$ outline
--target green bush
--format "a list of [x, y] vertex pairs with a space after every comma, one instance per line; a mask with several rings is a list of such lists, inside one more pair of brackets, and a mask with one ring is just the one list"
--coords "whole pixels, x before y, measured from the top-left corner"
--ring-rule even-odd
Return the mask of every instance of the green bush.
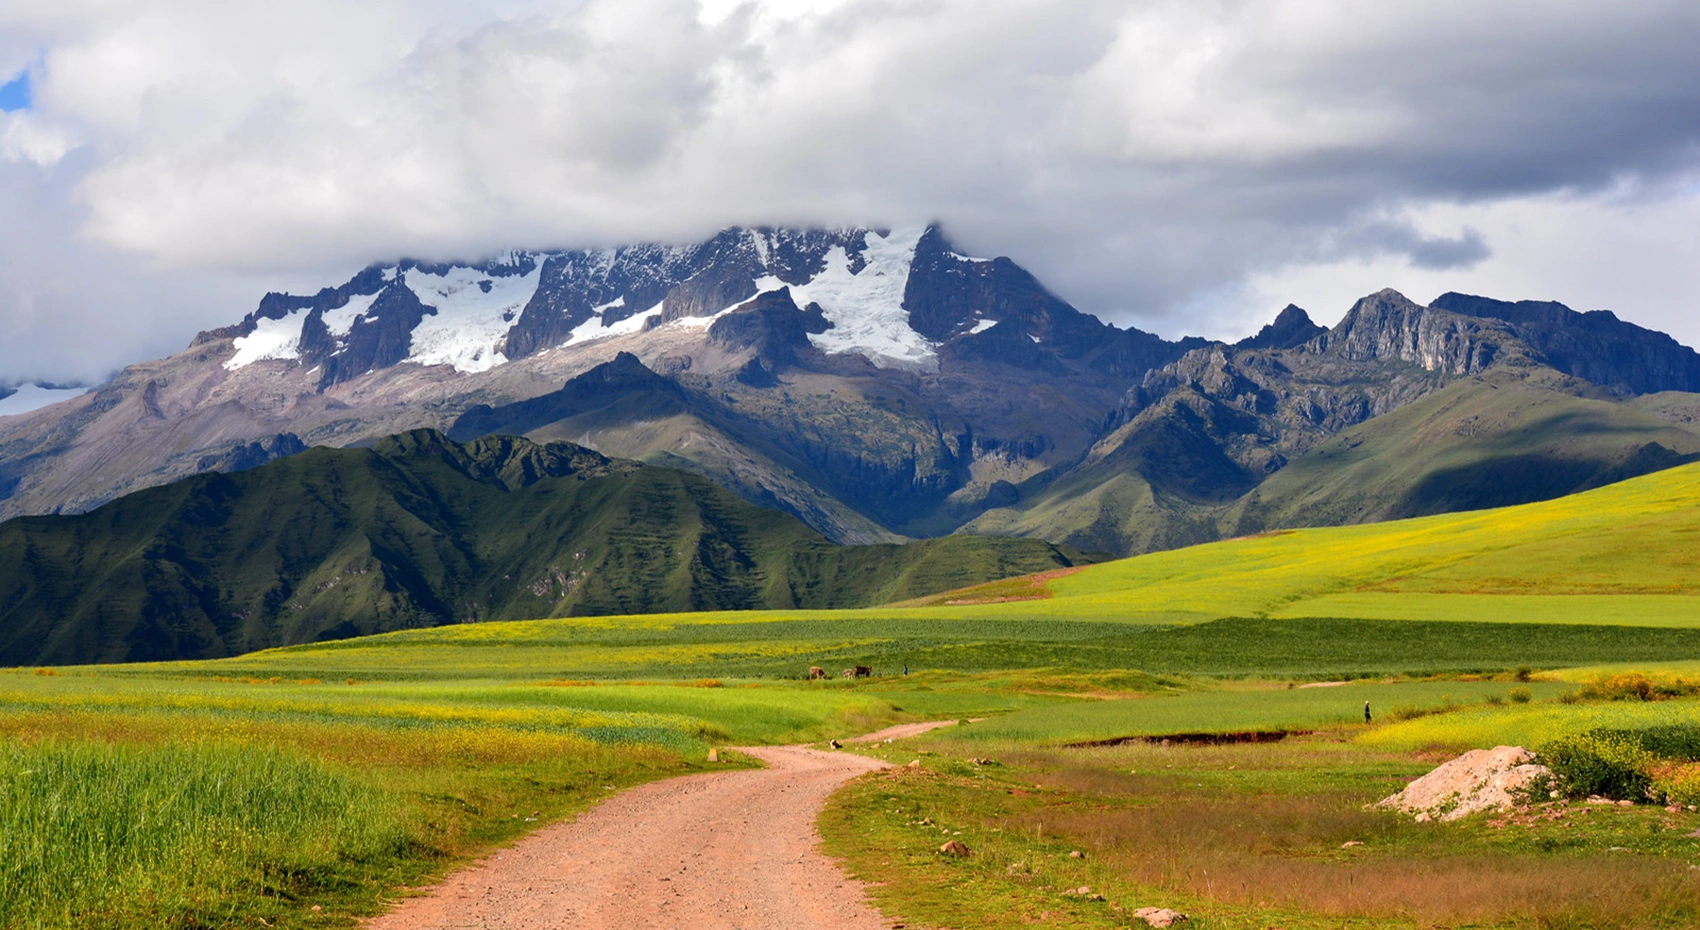
[[1592, 730], [1594, 735], [1631, 741], [1659, 758], [1683, 761], [1700, 761], [1700, 726], [1676, 724], [1626, 730]]
[[1532, 693], [1530, 689], [1525, 687], [1518, 687], [1510, 690], [1508, 697], [1515, 704], [1528, 704], [1532, 699]]
[[1621, 800], [1644, 801], [1651, 798], [1653, 754], [1631, 739], [1605, 733], [1591, 732], [1552, 741], [1538, 750], [1539, 759], [1555, 773], [1561, 791], [1571, 797], [1601, 796]]
[[1582, 699], [1595, 700], [1630, 700], [1653, 701], [1689, 696], [1700, 693], [1700, 683], [1681, 679], [1665, 679], [1655, 680], [1639, 672], [1630, 672], [1603, 676], [1586, 683], [1580, 688], [1579, 695]]

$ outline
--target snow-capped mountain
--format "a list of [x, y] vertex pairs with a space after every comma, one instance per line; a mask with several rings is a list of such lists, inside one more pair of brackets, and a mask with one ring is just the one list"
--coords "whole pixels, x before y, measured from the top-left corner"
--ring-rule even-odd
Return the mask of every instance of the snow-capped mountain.
[[[1129, 551], [1254, 530], [1263, 524], [1235, 509], [1271, 475], [1326, 473], [1334, 459], [1288, 472], [1287, 465], [1342, 431], [1472, 378], [1559, 378], [1540, 398], [1593, 391], [1623, 397], [1700, 388], [1700, 354], [1605, 313], [1448, 295], [1423, 308], [1392, 292], [1370, 296], [1330, 330], [1291, 306], [1264, 332], [1235, 346], [1120, 329], [1070, 307], [1009, 259], [964, 257], [936, 229], [732, 229], [695, 244], [506, 254], [478, 262], [376, 264], [312, 296], [269, 294], [237, 324], [200, 334], [183, 353], [126, 369], [111, 384], [40, 410], [0, 419], [0, 516], [85, 510], [125, 493], [203, 471], [245, 469], [313, 445], [353, 446], [425, 426], [462, 440], [495, 433], [577, 442], [605, 454], [695, 469], [753, 502], [787, 510], [838, 541], [865, 542], [968, 530], [1070, 541], [1086, 548]], [[1700, 420], [1685, 400], [1664, 396], [1647, 409], [1598, 408], [1630, 425], [1598, 430], [1586, 463], [1559, 460], [1555, 494], [1595, 475], [1626, 474], [1700, 453], [1683, 424]]]
[[200, 334], [183, 354], [133, 367], [90, 395], [0, 428], [0, 515], [87, 509], [117, 495], [203, 469], [252, 465], [273, 451], [315, 444], [346, 445], [417, 427], [449, 428], [473, 408], [511, 405], [547, 395], [622, 354], [725, 408], [684, 410], [627, 398], [618, 425], [576, 421], [574, 438], [612, 454], [691, 463], [756, 501], [784, 506], [841, 540], [880, 539], [944, 498], [1032, 474], [1084, 449], [1139, 376], [1198, 345], [1111, 326], [1072, 308], [1010, 260], [965, 257], [932, 227], [908, 229], [727, 229], [701, 243], [504, 254], [477, 262], [373, 264], [343, 283], [311, 295], [269, 294], [239, 323]]
[[733, 308], [762, 294], [788, 288], [799, 307], [819, 306], [830, 326], [809, 340], [824, 353], [860, 355], [878, 367], [936, 371], [940, 338], [983, 332], [1000, 322], [982, 306], [948, 321], [912, 321], [905, 297], [966, 276], [966, 269], [992, 262], [951, 253], [935, 228], [890, 231], [731, 229], [692, 247], [643, 245], [615, 249], [542, 253], [514, 252], [478, 264], [431, 264], [412, 261], [370, 267], [346, 283], [308, 298], [274, 293], [229, 334], [235, 351], [222, 365], [231, 372], [265, 360], [298, 361], [317, 367], [322, 385], [336, 384], [379, 368], [407, 362], [477, 374], [512, 360], [665, 326], [702, 329]]

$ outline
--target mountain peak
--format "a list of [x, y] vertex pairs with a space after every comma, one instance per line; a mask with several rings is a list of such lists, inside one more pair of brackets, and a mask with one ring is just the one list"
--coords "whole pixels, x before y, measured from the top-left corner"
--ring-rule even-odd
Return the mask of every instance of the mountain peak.
[[1454, 375], [1474, 374], [1490, 365], [1508, 349], [1526, 354], [1527, 348], [1506, 324], [1490, 320], [1481, 320], [1417, 305], [1395, 289], [1385, 288], [1358, 300], [1340, 323], [1310, 344], [1318, 353], [1330, 353], [1347, 361], [1397, 361], [1416, 364], [1428, 371]]
[[1284, 349], [1297, 347], [1326, 332], [1326, 328], [1314, 323], [1306, 311], [1293, 304], [1288, 304], [1277, 316], [1273, 322], [1264, 326], [1258, 333], [1233, 345], [1235, 349]]
[[1525, 300], [1513, 302], [1449, 292], [1434, 300], [1433, 307], [1476, 319], [1501, 321], [1517, 327], [1519, 333], [1548, 364], [1567, 374], [1630, 393], [1641, 394], [1672, 390], [1700, 392], [1700, 354], [1664, 333], [1649, 330], [1623, 320], [1605, 309], [1580, 313], [1558, 302]]

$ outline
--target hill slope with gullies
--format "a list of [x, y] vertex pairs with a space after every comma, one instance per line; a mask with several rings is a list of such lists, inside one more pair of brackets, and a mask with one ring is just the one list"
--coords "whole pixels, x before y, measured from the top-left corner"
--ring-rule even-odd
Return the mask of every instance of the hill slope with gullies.
[[694, 610], [855, 607], [912, 597], [972, 582], [1077, 564], [1086, 557], [1036, 540], [954, 538], [902, 545], [838, 546], [787, 514], [750, 505], [698, 475], [609, 458], [581, 447], [500, 437], [459, 444], [425, 429], [386, 439], [372, 449], [312, 449], [242, 473], [204, 475], [130, 495], [83, 515], [17, 518], [0, 526], [0, 665], [218, 657], [271, 646], [478, 620]]

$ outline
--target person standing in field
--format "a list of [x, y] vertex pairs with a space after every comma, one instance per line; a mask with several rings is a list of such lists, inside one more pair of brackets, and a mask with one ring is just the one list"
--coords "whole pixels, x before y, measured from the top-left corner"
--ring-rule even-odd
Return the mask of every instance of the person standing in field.
[[1364, 706], [1364, 719], [1366, 724], [1371, 723], [1372, 719], [1370, 704], [1367, 700]]

